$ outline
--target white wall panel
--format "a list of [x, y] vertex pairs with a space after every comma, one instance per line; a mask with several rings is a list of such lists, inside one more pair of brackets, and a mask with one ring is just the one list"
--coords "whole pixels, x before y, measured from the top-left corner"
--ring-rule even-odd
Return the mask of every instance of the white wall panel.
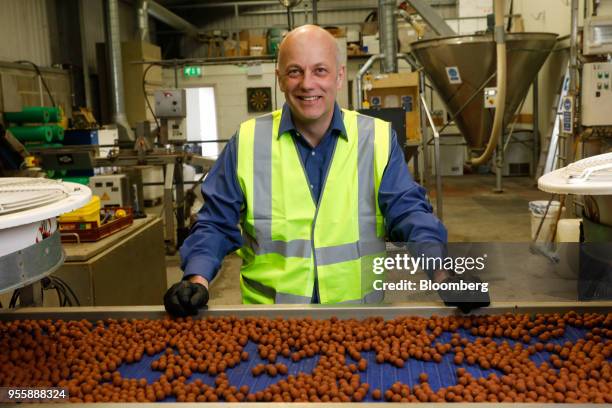
[[51, 49], [49, 42], [49, 36], [48, 7], [51, 3], [44, 0], [2, 0], [0, 7], [0, 61], [29, 60], [41, 66], [50, 66], [52, 62]]
[[[185, 78], [180, 74], [178, 86], [188, 88], [210, 86], [215, 88], [218, 134], [220, 139], [229, 139], [239, 127], [240, 123], [249, 118], [261, 115], [249, 113], [247, 108], [246, 95], [248, 87], [272, 87], [272, 102], [274, 110], [274, 89], [275, 85], [274, 74], [274, 63], [262, 63], [263, 75], [257, 76], [247, 76], [247, 66], [230, 64], [224, 65], [210, 65], [202, 67], [202, 78]], [[174, 74], [173, 69], [163, 69], [163, 83], [169, 87], [174, 87]], [[276, 92], [277, 102], [277, 107], [282, 107], [284, 100], [284, 94], [277, 88]], [[224, 143], [220, 145], [219, 151], [223, 148]]]

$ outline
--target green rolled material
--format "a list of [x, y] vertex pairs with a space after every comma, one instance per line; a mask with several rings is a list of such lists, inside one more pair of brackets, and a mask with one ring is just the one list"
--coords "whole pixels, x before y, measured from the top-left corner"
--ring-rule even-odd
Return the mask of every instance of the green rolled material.
[[89, 177], [63, 177], [62, 180], [65, 181], [72, 182], [84, 185], [88, 185], [89, 183]]
[[5, 120], [12, 123], [53, 123], [60, 122], [61, 116], [60, 108], [56, 107], [35, 107], [24, 107], [21, 112], [5, 112], [4, 115]]
[[50, 126], [51, 130], [52, 128], [53, 140], [55, 142], [59, 142], [63, 141], [64, 137], [64, 130], [62, 127], [55, 125], [57, 126]]
[[23, 111], [28, 111], [32, 110], [33, 111], [41, 108], [49, 114], [49, 122], [53, 123], [60, 122], [61, 119], [60, 108], [56, 107], [28, 107], [23, 109]]
[[5, 121], [13, 123], [49, 123], [51, 114], [47, 108], [43, 107], [31, 107], [29, 108], [25, 108], [20, 112], [4, 112], [4, 117]]
[[[30, 126], [28, 127], [11, 127], [8, 129], [19, 141], [36, 142], [43, 142], [50, 143], [53, 139], [53, 131], [52, 127], [48, 126]], [[63, 133], [62, 136], [63, 139]]]
[[51, 178], [55, 179], [60, 178], [64, 178], [65, 175], [66, 177], [67, 171], [68, 170], [47, 170], [46, 172], [48, 177]]

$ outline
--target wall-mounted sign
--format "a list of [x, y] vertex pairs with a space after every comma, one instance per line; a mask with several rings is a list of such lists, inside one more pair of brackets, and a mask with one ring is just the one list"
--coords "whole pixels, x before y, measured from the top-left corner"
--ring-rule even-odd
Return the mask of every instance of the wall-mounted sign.
[[453, 66], [449, 66], [451, 67], [446, 67], [446, 71], [449, 82], [449, 83], [454, 84], [461, 84], [462, 82], [458, 68], [459, 67]]
[[183, 71], [184, 77], [188, 78], [191, 77], [201, 77], [202, 75], [202, 70], [201, 66], [184, 66]]

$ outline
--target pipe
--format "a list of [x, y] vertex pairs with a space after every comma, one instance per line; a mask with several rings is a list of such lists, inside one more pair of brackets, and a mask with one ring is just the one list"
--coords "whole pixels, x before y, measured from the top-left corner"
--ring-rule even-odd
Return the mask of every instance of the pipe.
[[148, 11], [151, 16], [176, 29], [186, 33], [189, 36], [198, 38], [199, 32], [198, 28], [181, 17], [170, 11], [158, 3], [152, 0], [148, 0]]
[[403, 18], [414, 30], [417, 35], [418, 40], [424, 37], [426, 29], [425, 26], [417, 22], [406, 10], [402, 9], [398, 9], [398, 12], [399, 16]]
[[139, 0], [139, 5], [137, 13], [138, 37], [141, 41], [150, 42], [148, 19], [148, 0]]
[[318, 6], [317, 4], [318, 0], [312, 0], [312, 24], [314, 25], [318, 25]]
[[440, 137], [427, 105], [424, 94], [420, 94], [421, 104], [426, 114], [427, 119], [433, 132], [434, 148], [434, 165], [436, 169], [436, 216], [443, 222], [443, 213], [442, 182], [440, 166]]
[[423, 160], [423, 169], [421, 174], [420, 181], [423, 186], [428, 186], [430, 176], [429, 173], [429, 167], [427, 135], [427, 126], [425, 108], [422, 101], [425, 101], [425, 77], [424, 72], [422, 69], [418, 71], [419, 73], [419, 95], [421, 102], [419, 105], [419, 109], [421, 133], [421, 145]]
[[89, 68], [87, 58], [87, 41], [85, 29], [85, 18], [84, 16], [85, 0], [81, 0], [79, 3], [79, 19], [80, 27], [81, 45], [82, 61], [83, 79], [85, 98], [85, 104], [87, 108], [92, 108], [92, 101], [91, 88], [89, 74]]
[[492, 128], [490, 138], [485, 150], [481, 156], [471, 160], [471, 164], [475, 166], [483, 164], [487, 162], [493, 153], [503, 132], [503, 121], [504, 117], [507, 80], [506, 63], [506, 49], [504, 27], [504, 16], [505, 0], [494, 0], [495, 26], [494, 38], [496, 43], [497, 65], [497, 95], [496, 100], [497, 104]]
[[395, 14], [396, 2], [395, 0], [379, 0], [378, 17], [379, 15], [379, 32], [380, 52], [384, 55], [382, 67], [384, 73], [392, 73], [398, 71], [397, 54], [397, 22]]
[[362, 78], [375, 61], [383, 58], [385, 56], [382, 54], [375, 54], [370, 57], [366, 62], [359, 70], [356, 76], [355, 80], [356, 84], [357, 102], [357, 108], [362, 109], [363, 96], [362, 93]]
[[570, 43], [570, 78], [569, 93], [572, 95], [578, 95], [578, 80], [577, 76], [578, 62], [577, 52], [578, 34], [578, 21], [579, 15], [578, 6], [579, 0], [571, 0], [571, 20]]
[[406, 61], [411, 67], [415, 72], [421, 68], [419, 64], [413, 56], [412, 54], [401, 53], [397, 53], [397, 59], [402, 59]]
[[111, 83], [113, 121], [116, 123], [119, 129], [119, 136], [122, 141], [128, 140], [133, 141], [134, 136], [128, 123], [125, 111], [124, 92], [121, 49], [120, 36], [119, 9], [118, 0], [107, 0], [107, 39], [109, 58]]

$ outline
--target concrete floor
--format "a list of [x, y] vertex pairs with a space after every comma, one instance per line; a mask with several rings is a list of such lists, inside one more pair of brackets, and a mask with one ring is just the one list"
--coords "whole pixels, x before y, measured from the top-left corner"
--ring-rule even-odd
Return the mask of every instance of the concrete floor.
[[[543, 257], [531, 257], [528, 261], [523, 254], [528, 250], [530, 239], [530, 213], [528, 207], [529, 201], [547, 199], [549, 195], [538, 191], [533, 180], [527, 177], [504, 178], [504, 193], [494, 193], [495, 175], [467, 175], [460, 177], [443, 177], [443, 205], [444, 221], [449, 233], [449, 242], [493, 242], [516, 243], [512, 248], [494, 249], [503, 252], [506, 259], [498, 258], [499, 262], [506, 263], [521, 260], [514, 270], [512, 279], [504, 278], [504, 272], [495, 272], [484, 278], [491, 282], [491, 295], [498, 300], [527, 300], [534, 287], [539, 288], [549, 288], [547, 292], [536, 297], [541, 300], [561, 300], [575, 297], [575, 275], [562, 277], [556, 272], [546, 272], [550, 263]], [[240, 304], [239, 271], [241, 260], [235, 255], [230, 255], [224, 261], [222, 269], [211, 285], [210, 305], [221, 305]], [[178, 256], [167, 257], [167, 273], [169, 285], [179, 280], [182, 275]], [[419, 296], [402, 294], [397, 296], [388, 296], [387, 299], [393, 301], [417, 301], [438, 300], [435, 294], [420, 294]], [[431, 200], [435, 208], [435, 194], [430, 190]], [[557, 278], [551, 282], [551, 274]]]

